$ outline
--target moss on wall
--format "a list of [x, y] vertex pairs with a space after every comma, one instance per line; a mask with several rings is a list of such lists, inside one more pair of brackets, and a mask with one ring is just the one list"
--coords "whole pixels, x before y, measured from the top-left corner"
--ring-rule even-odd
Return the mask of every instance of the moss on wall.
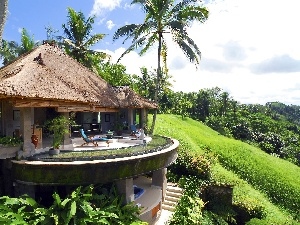
[[85, 162], [81, 164], [64, 163], [60, 164], [54, 163], [25, 163], [14, 161], [12, 167], [14, 178], [19, 181], [35, 184], [60, 185], [78, 185], [102, 183], [107, 183], [116, 180], [133, 177], [139, 175], [145, 174], [168, 166], [171, 162], [175, 161], [177, 154], [177, 147], [167, 152], [162, 152], [159, 154], [145, 154], [144, 157], [133, 157], [110, 161], [108, 160]]

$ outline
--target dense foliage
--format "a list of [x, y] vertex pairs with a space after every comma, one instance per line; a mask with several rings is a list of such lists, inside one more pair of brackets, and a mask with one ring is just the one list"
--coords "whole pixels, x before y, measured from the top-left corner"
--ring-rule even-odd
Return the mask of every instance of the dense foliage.
[[61, 39], [66, 53], [88, 68], [93, 69], [97, 68], [97, 65], [104, 59], [108, 57], [106, 53], [93, 50], [90, 48], [97, 43], [105, 37], [105, 34], [92, 34], [92, 32], [95, 16], [91, 16], [86, 19], [84, 15], [81, 11], [77, 12], [73, 8], [68, 7], [68, 19], [67, 23], [62, 25], [64, 35]]
[[9, 137], [3, 136], [5, 137], [0, 137], [0, 146], [17, 146], [21, 144], [23, 142], [21, 138], [15, 137]]
[[[171, 136], [180, 141], [181, 147], [188, 155], [179, 160], [180, 164], [186, 164], [185, 168], [204, 168], [205, 164], [209, 165], [209, 183], [224, 185], [234, 185], [233, 198], [233, 211], [230, 209], [223, 209], [231, 219], [238, 219], [233, 212], [245, 212], [250, 218], [255, 218], [263, 223], [272, 224], [298, 224], [295, 220], [299, 222], [300, 194], [300, 172], [299, 167], [287, 161], [266, 153], [258, 148], [234, 139], [226, 137], [214, 131], [200, 122], [187, 118], [182, 120], [181, 116], [171, 115], [159, 115], [155, 132], [157, 134]], [[199, 166], [192, 166], [193, 160], [190, 160], [196, 156], [205, 160], [199, 160]], [[212, 219], [211, 211], [204, 214]], [[207, 157], [208, 152], [211, 156]], [[223, 215], [222, 219], [226, 219]]]
[[210, 89], [204, 89], [197, 92], [186, 93], [180, 92], [166, 92], [160, 103], [160, 113], [168, 113], [180, 115], [183, 117], [189, 117], [204, 123], [221, 134], [230, 137], [249, 143], [260, 148], [266, 152], [275, 156], [288, 160], [296, 165], [300, 165], [300, 107], [293, 105], [289, 106], [278, 102], [270, 102], [265, 105], [253, 104], [241, 104], [231, 98], [227, 92], [223, 92], [220, 88], [214, 88]]
[[40, 44], [39, 42], [35, 42], [33, 36], [31, 37], [25, 28], [23, 28], [21, 34], [21, 44], [18, 44], [18, 43], [14, 41], [2, 40], [0, 51], [0, 57], [3, 61], [3, 65], [5, 65], [9, 63], [21, 55], [31, 50]]
[[[197, 0], [180, 1], [170, 0], [155, 0], [149, 1], [143, 0], [137, 1], [133, 0], [131, 4], [139, 5], [145, 14], [145, 18], [142, 24], [128, 24], [117, 29], [113, 37], [113, 41], [124, 37], [124, 42], [130, 40], [131, 44], [120, 57], [120, 58], [132, 51], [138, 49], [141, 56], [153, 47], [157, 45], [157, 62], [156, 77], [154, 93], [154, 101], [158, 103], [160, 86], [163, 70], [167, 71], [166, 64], [168, 49], [168, 36], [172, 38], [173, 43], [177, 45], [183, 52], [189, 61], [196, 65], [199, 64], [201, 57], [201, 53], [198, 46], [188, 34], [188, 29], [193, 22], [197, 22], [204, 23], [208, 18], [209, 13], [207, 9], [199, 4]], [[157, 110], [154, 110], [153, 119], [150, 131], [152, 134], [154, 129], [156, 120]], [[162, 69], [161, 61], [166, 66]]]
[[137, 216], [139, 212], [138, 207], [133, 205], [134, 204], [123, 205], [122, 200], [117, 194], [114, 188], [107, 190], [103, 190], [99, 194], [92, 185], [84, 188], [80, 187], [76, 188], [70, 195], [63, 199], [56, 193], [53, 194], [53, 204], [49, 207], [45, 207], [37, 202], [33, 199], [27, 196], [23, 196], [20, 198], [0, 197], [0, 224], [12, 225], [13, 224], [22, 224], [51, 225], [55, 224], [59, 225], [78, 224], [86, 225], [91, 224], [115, 224], [126, 225], [133, 224], [137, 225], [142, 223]]

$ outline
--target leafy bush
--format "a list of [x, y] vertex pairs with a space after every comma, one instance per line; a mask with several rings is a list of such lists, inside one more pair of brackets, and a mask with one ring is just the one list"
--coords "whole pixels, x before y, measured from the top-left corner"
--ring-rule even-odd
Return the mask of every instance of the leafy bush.
[[15, 137], [0, 137], [0, 145], [5, 146], [16, 146], [21, 144], [22, 143], [22, 139]]
[[248, 223], [247, 221], [246, 225], [268, 225], [270, 224], [266, 221], [260, 219], [255, 218], [251, 219]]
[[280, 155], [284, 154], [283, 153], [283, 149], [285, 145], [284, 142], [281, 137], [277, 134], [271, 132], [266, 134], [261, 142], [259, 142], [259, 147], [260, 145], [261, 149], [268, 153], [274, 153]]
[[77, 224], [83, 224], [87, 225], [98, 224], [118, 224], [122, 225], [133, 224], [143, 224], [137, 216], [139, 211], [138, 207], [131, 204], [123, 206], [121, 197], [120, 199], [113, 191], [107, 194], [97, 194], [94, 190], [93, 186], [89, 186], [85, 188], [79, 187], [63, 200], [57, 193], [53, 193], [53, 203], [48, 209], [39, 204], [33, 199], [27, 196], [23, 196], [19, 198], [12, 198], [5, 196], [0, 198], [0, 224], [12, 225], [15, 224], [58, 225], [62, 224], [66, 225]]
[[208, 180], [210, 177], [210, 170], [211, 166], [213, 163], [213, 159], [212, 154], [208, 155], [208, 154], [199, 155], [197, 156], [190, 153], [182, 149], [178, 151], [178, 157], [176, 160], [176, 162], [169, 167], [170, 172], [177, 175], [177, 180], [182, 176], [195, 176], [200, 179]]
[[246, 140], [250, 139], [251, 135], [251, 130], [248, 125], [248, 124], [244, 123], [246, 124], [238, 124], [232, 127], [231, 126], [231, 131], [233, 135], [234, 138], [241, 140]]
[[201, 146], [207, 146], [213, 154], [218, 156], [219, 162], [211, 168], [211, 175], [217, 180], [226, 183], [231, 183], [230, 177], [235, 177], [233, 180], [235, 185], [234, 198], [234, 202], [243, 202], [244, 196], [249, 196], [249, 190], [254, 199], [251, 204], [258, 204], [250, 209], [263, 211], [258, 213], [268, 218], [269, 224], [293, 224], [293, 215], [295, 220], [300, 220], [296, 215], [299, 214], [300, 198], [300, 172], [298, 167], [284, 160], [277, 158], [265, 153], [259, 149], [239, 141], [233, 140], [220, 135], [200, 122], [191, 119], [181, 120], [180, 116], [170, 115], [159, 115], [155, 132], [178, 139], [181, 146], [187, 151], [196, 155], [202, 155], [205, 151]]
[[191, 225], [191, 224], [195, 225], [202, 224], [201, 222], [202, 218], [202, 211], [204, 207], [204, 203], [199, 197], [199, 187], [201, 183], [197, 177], [193, 177], [192, 176], [185, 178], [184, 176], [180, 181], [180, 186], [184, 188], [184, 192], [177, 206], [176, 206], [174, 214], [169, 223], [169, 225]]

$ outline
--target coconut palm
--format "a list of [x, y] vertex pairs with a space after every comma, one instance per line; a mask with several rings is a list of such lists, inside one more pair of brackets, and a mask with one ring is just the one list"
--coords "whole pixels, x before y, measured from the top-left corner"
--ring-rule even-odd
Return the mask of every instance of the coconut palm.
[[13, 41], [11, 41], [3, 40], [2, 43], [0, 50], [0, 58], [4, 59], [3, 60], [3, 64], [5, 65], [7, 64], [16, 58], [25, 53], [30, 51], [31, 50], [35, 47], [39, 45], [39, 42], [35, 42], [33, 36], [31, 37], [25, 28], [23, 28], [21, 34], [21, 42], [20, 46], [17, 42]]
[[1, 45], [2, 37], [2, 32], [3, 34], [4, 27], [6, 20], [8, 5], [8, 0], [0, 0], [0, 43]]
[[[171, 0], [133, 0], [131, 4], [139, 4], [145, 13], [145, 18], [143, 24], [132, 24], [126, 25], [118, 29], [113, 36], [113, 40], [119, 39], [121, 37], [126, 37], [123, 43], [129, 39], [131, 39], [132, 43], [122, 55], [119, 60], [126, 54], [138, 48], [140, 49], [139, 55], [142, 55], [150, 49], [153, 45], [158, 44], [158, 49], [157, 74], [155, 96], [155, 102], [158, 103], [158, 98], [159, 86], [162, 72], [161, 69], [161, 57], [165, 60], [167, 53], [167, 48], [166, 35], [170, 34], [174, 42], [179, 45], [179, 46], [189, 60], [197, 65], [200, 61], [201, 53], [195, 42], [189, 37], [186, 29], [191, 25], [193, 21], [198, 21], [202, 23], [206, 21], [208, 17], [208, 10], [198, 4], [199, 0], [183, 0], [179, 1]], [[153, 113], [153, 120], [151, 130], [152, 133], [155, 125], [157, 110]]]
[[86, 21], [84, 14], [81, 12], [77, 12], [69, 7], [68, 10], [68, 20], [67, 24], [63, 24], [62, 26], [64, 33], [67, 36], [62, 37], [65, 50], [69, 55], [87, 67], [93, 69], [98, 64], [99, 60], [109, 57], [106, 53], [95, 51], [90, 49], [90, 47], [97, 43], [105, 37], [105, 34], [91, 34], [92, 30], [92, 26], [94, 22], [95, 16], [88, 17]]

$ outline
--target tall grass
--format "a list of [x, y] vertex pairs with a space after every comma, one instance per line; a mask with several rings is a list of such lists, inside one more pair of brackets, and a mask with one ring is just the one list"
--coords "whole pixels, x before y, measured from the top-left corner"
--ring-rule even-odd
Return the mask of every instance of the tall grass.
[[[222, 168], [215, 169], [215, 177], [223, 178], [225, 182], [229, 182], [228, 173], [223, 171], [230, 171], [235, 178], [230, 178], [240, 185], [237, 193], [247, 193], [241, 189], [253, 190], [252, 186], [260, 193], [257, 198], [258, 202], [269, 202], [268, 199], [277, 206], [286, 210], [296, 217], [300, 214], [300, 168], [293, 164], [265, 153], [258, 148], [249, 145], [240, 141], [228, 138], [218, 134], [217, 132], [211, 129], [200, 122], [187, 118], [182, 120], [180, 116], [170, 115], [159, 115], [157, 121], [155, 132], [157, 134], [168, 136], [178, 139], [182, 145], [187, 146], [188, 150], [197, 154], [202, 154], [204, 149], [208, 149], [218, 156], [219, 162]], [[243, 199], [243, 195], [240, 195], [239, 199]], [[287, 214], [282, 213], [283, 217]], [[270, 202], [266, 205], [270, 206]]]

